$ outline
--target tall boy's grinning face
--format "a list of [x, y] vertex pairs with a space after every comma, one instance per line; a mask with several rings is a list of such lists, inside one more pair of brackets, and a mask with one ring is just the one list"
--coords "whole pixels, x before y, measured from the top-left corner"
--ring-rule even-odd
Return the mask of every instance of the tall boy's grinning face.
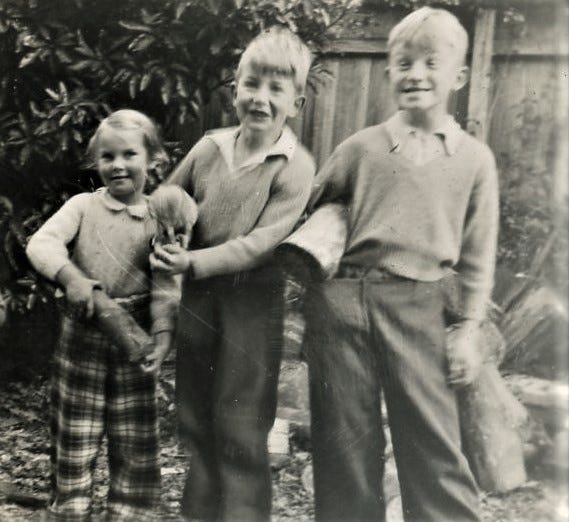
[[97, 168], [103, 182], [108, 188], [109, 192], [112, 196], [126, 204], [134, 204], [140, 201], [143, 191], [149, 166], [148, 154], [144, 142], [144, 136], [142, 131], [137, 129], [116, 129], [108, 126], [101, 130], [97, 145]]
[[235, 88], [233, 103], [242, 126], [248, 130], [256, 132], [271, 133], [280, 131], [288, 117], [295, 117], [302, 104], [302, 97], [297, 95], [293, 80], [290, 76], [284, 75], [267, 68], [259, 67], [248, 64], [243, 67]]
[[435, 35], [416, 35], [412, 41], [403, 42], [395, 44], [390, 53], [388, 73], [392, 90], [399, 109], [409, 111], [418, 111], [436, 116], [447, 113], [447, 104], [451, 91], [461, 88], [466, 80], [466, 68], [461, 66], [456, 51], [449, 42], [443, 41]]

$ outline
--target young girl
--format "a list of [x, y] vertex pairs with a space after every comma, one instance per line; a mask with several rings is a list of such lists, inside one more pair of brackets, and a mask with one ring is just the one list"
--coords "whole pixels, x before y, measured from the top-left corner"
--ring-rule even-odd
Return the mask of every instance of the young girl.
[[[105, 186], [93, 193], [82, 193], [71, 198], [30, 239], [26, 252], [34, 267], [44, 276], [61, 284], [65, 289], [67, 308], [63, 321], [61, 338], [55, 353], [52, 383], [52, 473], [53, 496], [48, 511], [50, 518], [57, 520], [87, 520], [91, 515], [94, 465], [104, 434], [108, 436], [110, 484], [108, 499], [108, 518], [112, 520], [152, 520], [152, 510], [158, 506], [160, 490], [155, 375], [169, 347], [179, 295], [177, 282], [172, 276], [151, 274], [148, 259], [157, 227], [149, 212], [148, 199], [143, 193], [148, 171], [161, 165], [166, 159], [156, 128], [146, 116], [134, 110], [118, 110], [102, 121], [88, 145], [88, 153]], [[93, 292], [101, 288], [131, 313], [138, 323], [152, 334], [153, 348], [144, 365], [133, 363], [100, 330], [95, 318]], [[74, 250], [70, 256], [67, 247], [72, 241]]]

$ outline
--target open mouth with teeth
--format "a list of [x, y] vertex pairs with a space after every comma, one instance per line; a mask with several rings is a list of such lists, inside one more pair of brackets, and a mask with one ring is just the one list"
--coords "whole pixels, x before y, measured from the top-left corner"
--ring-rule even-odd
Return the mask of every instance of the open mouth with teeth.
[[249, 111], [252, 116], [256, 118], [267, 118], [271, 116], [267, 113], [263, 111], [257, 110], [253, 110]]
[[432, 89], [427, 88], [409, 87], [410, 88], [405, 88], [401, 90], [401, 92], [406, 93], [428, 92]]

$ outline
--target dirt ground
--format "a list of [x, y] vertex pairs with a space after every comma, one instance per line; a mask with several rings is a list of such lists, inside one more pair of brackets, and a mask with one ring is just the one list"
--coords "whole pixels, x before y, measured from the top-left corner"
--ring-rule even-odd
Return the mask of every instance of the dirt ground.
[[[43, 507], [48, 494], [49, 446], [47, 427], [47, 386], [45, 377], [5, 384], [0, 391], [0, 522], [42, 521]], [[533, 465], [529, 472], [530, 479], [523, 487], [503, 495], [482, 494], [483, 521], [488, 522], [508, 521], [517, 522], [560, 522], [569, 520], [569, 510], [567, 506], [567, 483], [555, 479], [554, 470]], [[273, 468], [273, 521], [309, 522], [313, 520], [312, 495], [309, 481], [311, 461], [309, 441], [294, 431], [291, 436], [291, 453], [283, 456]], [[171, 399], [171, 390], [164, 386], [161, 399], [162, 459], [163, 490], [161, 510], [156, 520], [179, 520], [178, 511], [185, 470], [185, 456], [176, 443], [175, 426], [175, 414]], [[95, 513], [100, 516], [103, 511], [108, 480], [105, 469], [104, 451], [97, 468]], [[30, 507], [8, 502], [1, 492], [7, 488], [12, 488], [32, 496]]]

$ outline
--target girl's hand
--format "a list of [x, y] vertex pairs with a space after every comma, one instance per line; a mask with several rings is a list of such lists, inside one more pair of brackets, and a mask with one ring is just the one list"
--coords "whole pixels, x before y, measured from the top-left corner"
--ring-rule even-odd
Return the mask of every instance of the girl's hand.
[[146, 356], [141, 364], [143, 372], [157, 375], [165, 358], [169, 351], [171, 343], [171, 332], [158, 332], [154, 337], [153, 341], [154, 347], [152, 351]]
[[187, 272], [191, 266], [191, 253], [179, 245], [177, 244], [167, 244], [165, 245], [156, 245], [154, 251], [150, 256], [150, 263], [151, 269], [171, 274], [179, 274]]
[[75, 278], [68, 282], [65, 288], [65, 292], [66, 298], [74, 313], [81, 317], [92, 318], [94, 311], [93, 284], [92, 280], [81, 278]]
[[447, 356], [449, 372], [447, 379], [448, 383], [453, 387], [457, 388], [466, 386], [472, 383], [477, 378], [481, 368], [482, 360], [479, 343], [479, 326], [476, 321], [466, 320], [451, 328], [447, 335]]

